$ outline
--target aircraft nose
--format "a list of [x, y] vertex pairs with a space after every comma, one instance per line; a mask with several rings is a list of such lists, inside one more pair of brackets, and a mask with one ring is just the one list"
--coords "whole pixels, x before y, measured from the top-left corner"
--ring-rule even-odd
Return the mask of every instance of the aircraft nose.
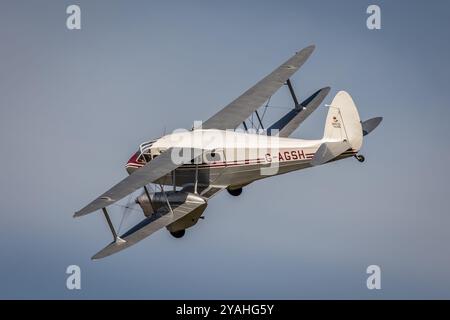
[[137, 152], [133, 154], [127, 162], [125, 166], [127, 172], [130, 174], [138, 168], [142, 166], [138, 161], [139, 152]]

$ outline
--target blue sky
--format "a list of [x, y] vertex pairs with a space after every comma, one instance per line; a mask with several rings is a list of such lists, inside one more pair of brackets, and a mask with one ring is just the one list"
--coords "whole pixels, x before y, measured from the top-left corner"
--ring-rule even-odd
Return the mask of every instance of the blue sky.
[[[0, 8], [0, 145], [1, 149], [0, 298], [194, 298], [285, 298], [289, 299], [310, 298], [450, 298], [448, 163], [450, 157], [448, 137], [449, 120], [449, 5], [447, 1], [375, 1], [77, 1], [82, 10], [82, 30], [70, 32], [65, 26], [67, 1], [2, 1]], [[350, 159], [253, 183], [237, 199], [223, 192], [210, 202], [204, 217], [181, 241], [162, 231], [125, 252], [98, 262], [89, 261], [91, 256], [110, 241], [110, 235], [101, 213], [74, 220], [72, 214], [126, 175], [124, 164], [140, 143], [179, 128], [190, 128], [194, 120], [205, 120], [301, 48], [315, 43], [317, 49], [292, 81], [301, 99], [321, 87], [332, 86], [326, 104], [341, 89], [351, 93], [363, 119], [383, 115], [383, 124], [366, 139], [361, 153], [367, 157], [364, 165]], [[322, 106], [295, 132], [294, 137], [320, 138], [327, 110]], [[67, 265], [78, 264], [82, 271], [82, 291], [68, 291], [65, 286]], [[382, 30], [372, 31], [366, 29], [366, 6], [375, 3], [382, 8]], [[366, 268], [375, 263], [382, 269], [382, 289], [378, 291], [366, 289]], [[273, 105], [290, 106], [288, 90], [281, 90], [273, 99]], [[286, 110], [269, 109], [265, 123], [278, 119]], [[132, 224], [140, 217], [131, 215], [126, 224]], [[116, 223], [120, 216], [119, 210], [113, 213]]]

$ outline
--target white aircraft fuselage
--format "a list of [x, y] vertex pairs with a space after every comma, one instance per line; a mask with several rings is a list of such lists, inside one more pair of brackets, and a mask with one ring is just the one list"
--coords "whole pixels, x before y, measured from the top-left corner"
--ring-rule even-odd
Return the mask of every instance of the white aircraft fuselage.
[[[316, 152], [325, 139], [317, 140], [308, 140], [278, 137], [261, 134], [210, 129], [198, 129], [191, 131], [175, 133], [160, 138], [151, 143], [142, 144], [140, 150], [132, 156], [126, 165], [126, 169], [130, 174], [135, 170], [143, 166], [155, 156], [170, 148], [193, 148], [207, 150], [200, 164], [185, 164], [175, 170], [175, 180], [172, 173], [161, 178], [158, 183], [168, 185], [174, 185], [178, 187], [187, 187], [193, 184], [195, 174], [198, 169], [198, 183], [200, 187], [228, 187], [232, 189], [239, 188], [257, 180], [293, 171], [312, 167], [311, 162]], [[359, 151], [351, 148], [334, 160], [346, 158], [354, 155]]]

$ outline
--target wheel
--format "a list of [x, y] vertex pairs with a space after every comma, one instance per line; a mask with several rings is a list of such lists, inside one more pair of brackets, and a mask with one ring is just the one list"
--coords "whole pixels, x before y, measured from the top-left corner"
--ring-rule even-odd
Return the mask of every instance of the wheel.
[[184, 230], [180, 230], [175, 232], [170, 232], [171, 235], [176, 238], [182, 238], [185, 234], [185, 229], [182, 229]]
[[241, 188], [237, 188], [239, 189], [227, 189], [228, 193], [233, 196], [238, 196], [242, 193], [243, 189]]
[[362, 163], [363, 162], [365, 161], [365, 157], [362, 155], [355, 155], [355, 157], [358, 161]]

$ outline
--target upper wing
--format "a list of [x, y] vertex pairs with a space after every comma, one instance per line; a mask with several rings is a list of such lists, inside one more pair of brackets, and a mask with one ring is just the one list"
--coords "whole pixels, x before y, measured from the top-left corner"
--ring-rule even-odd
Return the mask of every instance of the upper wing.
[[[75, 213], [74, 217], [79, 217], [110, 205], [118, 201], [127, 195], [144, 186], [157, 180], [185, 163], [190, 161], [202, 151], [199, 149], [192, 149], [170, 148], [144, 166], [135, 171], [130, 175], [117, 184], [79, 211]], [[172, 159], [172, 153], [189, 152], [193, 157], [184, 157], [185, 161], [181, 163], [174, 163]]]
[[266, 101], [299, 69], [308, 58], [314, 50], [315, 46], [310, 46], [297, 53], [291, 58], [280, 66], [267, 76], [232, 102], [202, 124], [202, 128], [207, 129], [235, 129]]
[[145, 219], [125, 233], [117, 240], [111, 243], [92, 257], [93, 260], [100, 259], [121, 251], [133, 245], [154, 233], [158, 230], [169, 225], [174, 222], [195, 211], [196, 211], [200, 214], [204, 211], [207, 205], [207, 202], [198, 197], [194, 200], [188, 201], [173, 209], [172, 212], [164, 208], [161, 209], [151, 216]]

